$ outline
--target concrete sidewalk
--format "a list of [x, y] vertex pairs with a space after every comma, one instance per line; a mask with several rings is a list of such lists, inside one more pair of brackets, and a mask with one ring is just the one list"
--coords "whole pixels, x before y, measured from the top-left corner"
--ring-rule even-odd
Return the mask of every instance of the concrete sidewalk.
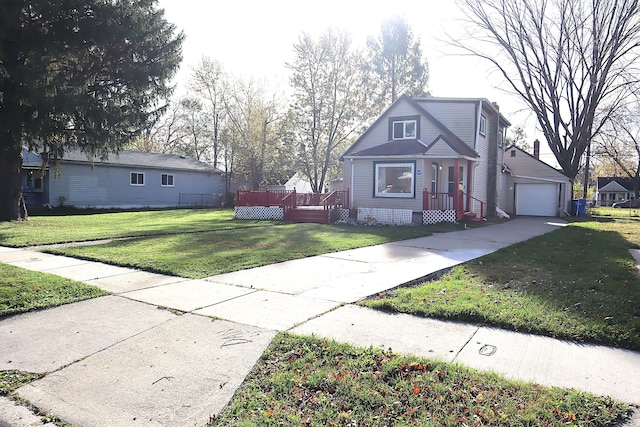
[[[224, 407], [278, 330], [322, 336], [363, 346], [379, 346], [400, 352], [440, 359], [543, 384], [570, 387], [610, 396], [640, 405], [640, 353], [597, 346], [581, 345], [491, 328], [383, 313], [349, 304], [370, 295], [411, 282], [441, 270], [564, 226], [558, 219], [520, 218], [501, 224], [323, 255], [196, 280], [160, 275], [32, 251], [0, 247], [0, 262], [83, 281], [114, 293], [110, 296], [0, 320], [0, 369], [48, 373], [45, 377], [16, 391], [19, 396], [66, 421], [79, 426], [107, 425], [201, 425]], [[22, 425], [19, 420], [5, 420], [0, 414], [0, 425]]]

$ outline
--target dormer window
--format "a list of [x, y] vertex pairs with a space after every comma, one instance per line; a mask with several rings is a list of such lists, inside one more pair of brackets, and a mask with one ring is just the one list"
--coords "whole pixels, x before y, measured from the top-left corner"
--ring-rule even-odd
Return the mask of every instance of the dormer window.
[[393, 140], [402, 139], [416, 139], [416, 120], [411, 120], [409, 121], [402, 121], [394, 122], [393, 127]]
[[419, 116], [411, 116], [407, 117], [395, 117], [389, 119], [389, 140], [419, 139], [419, 128], [420, 124], [419, 120]]

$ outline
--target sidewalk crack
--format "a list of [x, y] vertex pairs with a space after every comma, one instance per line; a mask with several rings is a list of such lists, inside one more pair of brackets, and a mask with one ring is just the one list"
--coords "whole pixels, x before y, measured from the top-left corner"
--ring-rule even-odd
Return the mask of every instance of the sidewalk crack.
[[451, 361], [452, 363], [456, 362], [456, 360], [461, 353], [471, 341], [482, 327], [480, 324], [470, 336], [466, 342], [462, 345]]

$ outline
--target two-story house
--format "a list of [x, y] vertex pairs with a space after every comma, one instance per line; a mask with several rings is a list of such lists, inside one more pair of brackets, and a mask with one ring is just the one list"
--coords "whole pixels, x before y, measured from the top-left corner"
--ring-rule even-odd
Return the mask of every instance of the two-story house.
[[345, 189], [349, 189], [350, 207], [358, 209], [359, 219], [371, 218], [384, 223], [408, 223], [422, 217], [422, 222], [457, 221], [490, 217], [503, 212], [511, 214], [552, 216], [563, 215], [569, 204], [571, 185], [569, 179], [537, 158], [514, 147], [506, 147], [506, 130], [511, 123], [500, 113], [498, 106], [485, 99], [464, 99], [425, 97], [413, 98], [403, 95], [386, 110], [373, 124], [343, 155], [343, 181]]

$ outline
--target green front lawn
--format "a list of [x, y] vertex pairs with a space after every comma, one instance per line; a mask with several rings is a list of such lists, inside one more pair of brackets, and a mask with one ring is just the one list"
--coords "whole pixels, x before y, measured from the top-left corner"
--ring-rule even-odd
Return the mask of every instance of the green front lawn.
[[362, 304], [370, 307], [431, 317], [484, 323], [513, 330], [534, 333], [573, 340], [607, 344], [640, 351], [640, 279], [629, 251], [629, 247], [640, 247], [640, 222], [610, 217], [595, 216], [579, 220], [560, 230], [503, 249], [497, 252], [456, 267], [442, 277], [415, 287], [410, 287], [384, 293]]
[[[198, 278], [327, 253], [428, 235], [437, 230], [442, 230], [443, 226], [415, 227], [356, 227], [345, 225], [298, 224], [281, 224], [283, 225], [232, 229], [188, 234], [177, 234], [122, 240], [94, 246], [70, 247], [51, 250], [51, 252], [184, 277]], [[450, 230], [463, 228], [461, 226], [445, 225]]]
[[282, 332], [274, 340], [224, 411], [211, 419], [210, 426], [405, 426], [409, 425], [430, 426], [564, 426], [568, 425], [607, 426], [627, 416], [628, 406], [606, 397], [598, 397], [577, 391], [546, 387], [507, 380], [498, 376], [440, 362], [397, 355], [389, 351], [357, 348], [328, 340], [293, 336]]
[[108, 294], [99, 288], [50, 274], [35, 272], [5, 264], [0, 263], [0, 316], [15, 314], [34, 310], [47, 308], [97, 297]]
[[74, 210], [72, 215], [55, 215], [31, 216], [28, 221], [0, 222], [0, 245], [18, 247], [119, 238], [191, 233], [251, 227], [261, 227], [278, 223], [271, 221], [250, 221], [234, 219], [234, 211], [229, 209], [177, 209], [173, 210], [132, 211], [109, 213], [91, 213], [87, 211]]

